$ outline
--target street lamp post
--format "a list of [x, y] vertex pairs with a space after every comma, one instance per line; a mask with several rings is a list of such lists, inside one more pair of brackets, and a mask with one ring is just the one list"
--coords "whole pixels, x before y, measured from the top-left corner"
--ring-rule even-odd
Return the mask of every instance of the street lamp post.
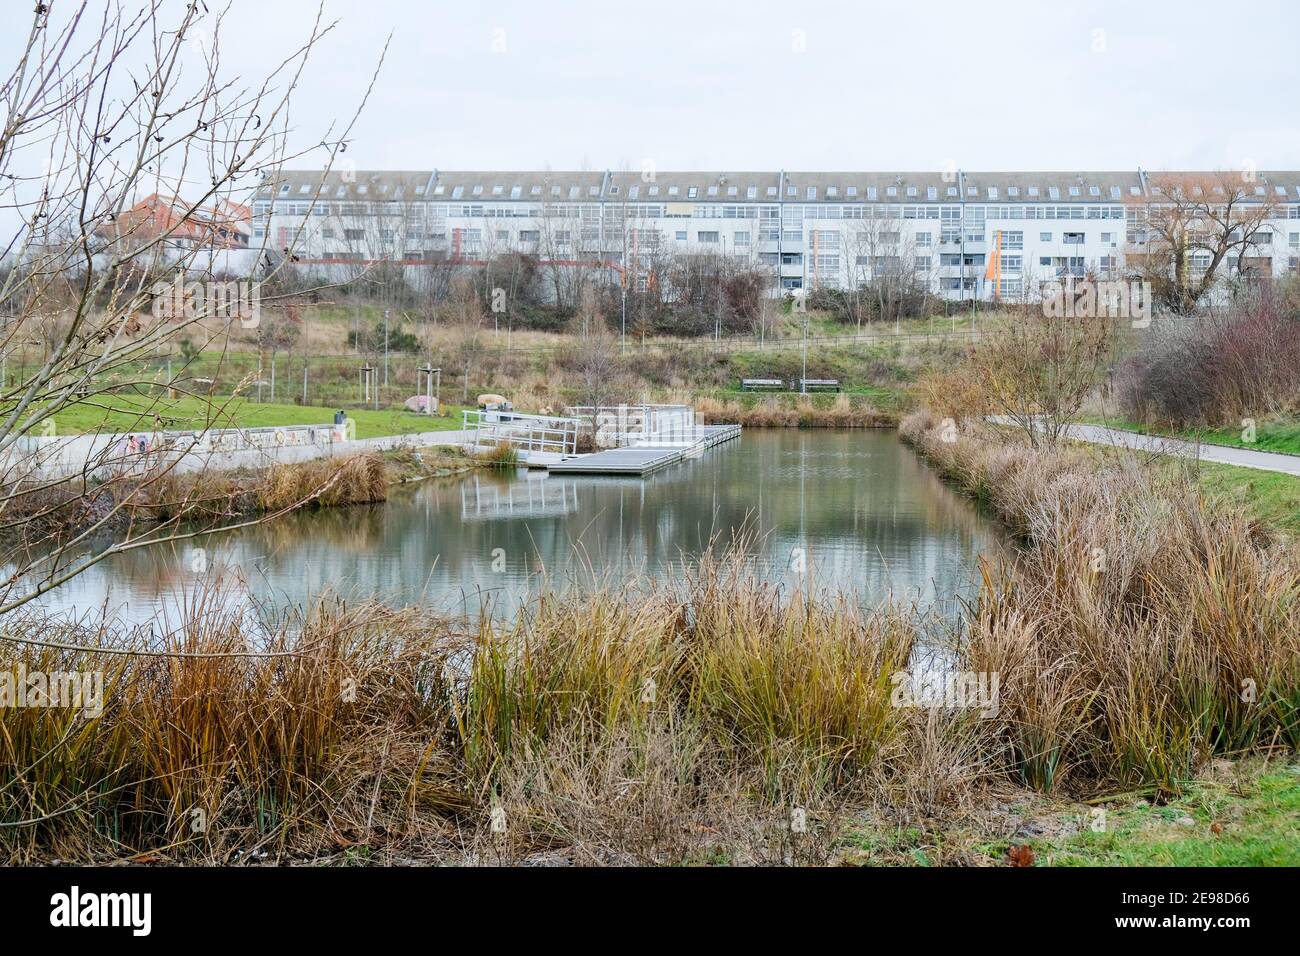
[[389, 384], [389, 325], [390, 309], [385, 309], [383, 313], [384, 323], [384, 361], [383, 372], [384, 370], [383, 383], [384, 387], [387, 388]]
[[801, 394], [806, 394], [807, 369], [807, 360], [809, 321], [807, 309], [805, 303], [803, 311], [804, 318], [803, 327], [802, 358], [802, 375], [800, 385], [800, 390]]

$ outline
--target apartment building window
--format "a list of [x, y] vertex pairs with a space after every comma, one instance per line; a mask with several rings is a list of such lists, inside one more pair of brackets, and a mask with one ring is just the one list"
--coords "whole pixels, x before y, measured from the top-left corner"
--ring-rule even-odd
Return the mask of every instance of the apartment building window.
[[1085, 234], [1081, 232], [1067, 232], [1063, 234], [1063, 242], [1067, 244], [1083, 244], [1085, 239]]
[[999, 258], [1002, 271], [1007, 272], [1020, 272], [1022, 267], [1022, 256], [1018, 255], [1003, 255]]
[[1039, 260], [1039, 265], [1043, 267], [1050, 267], [1052, 264], [1052, 257], [1043, 256]]
[[1273, 235], [1271, 231], [1259, 231], [1254, 234], [1250, 240], [1252, 244], [1259, 245], [1272, 245]]
[[781, 259], [782, 265], [801, 265], [803, 260], [802, 259], [802, 253], [781, 253]]
[[507, 230], [496, 230], [496, 238], [498, 242], [508, 243], [510, 240], [510, 232]]
[[895, 245], [900, 242], [901, 236], [899, 232], [895, 231], [883, 231], [879, 233], [879, 243], [890, 245]]
[[915, 233], [915, 240], [917, 247], [925, 248], [931, 246], [932, 242], [932, 233], [927, 231]]
[[677, 241], [686, 242], [688, 235], [686, 230], [676, 231], [675, 237]]
[[360, 241], [364, 239], [365, 233], [364, 229], [344, 229], [343, 232], [345, 240], [354, 241]]
[[1040, 242], [1051, 242], [1053, 239], [1053, 232], [1040, 232]]
[[701, 243], [718, 243], [720, 238], [719, 231], [699, 231], [697, 234], [697, 241]]
[[538, 242], [540, 239], [540, 230], [521, 230], [519, 234], [520, 242]]
[[1002, 233], [1002, 242], [1003, 248], [1013, 250], [1023, 249], [1024, 243], [1024, 235], [1022, 231], [1006, 231]]
[[750, 233], [747, 231], [736, 231], [733, 235], [734, 241], [736, 245], [748, 245], [750, 241]]
[[698, 194], [698, 187], [692, 186], [688, 187], [687, 196], [692, 199], [697, 198]]
[[1022, 293], [1023, 289], [1023, 280], [1019, 278], [1003, 278], [1000, 283], [1000, 292], [1004, 295], [1018, 295]]
[[915, 264], [918, 271], [928, 271], [931, 267], [932, 256], [919, 256], [915, 257]]
[[1100, 234], [1102, 243], [1111, 243], [1113, 240], [1113, 233], [1108, 232], [1104, 232]]
[[1300, 233], [1289, 233], [1289, 246], [1291, 251], [1300, 251]]
[[571, 230], [560, 230], [555, 233], [555, 239], [557, 243], [564, 244], [569, 244], [572, 240], [572, 234]]

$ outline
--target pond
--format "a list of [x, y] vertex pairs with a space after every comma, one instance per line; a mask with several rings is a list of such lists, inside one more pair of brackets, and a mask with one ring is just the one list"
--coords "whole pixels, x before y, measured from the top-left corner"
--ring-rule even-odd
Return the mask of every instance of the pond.
[[[104, 607], [125, 623], [170, 617], [200, 581], [216, 576], [271, 608], [303, 604], [327, 589], [346, 598], [379, 597], [393, 604], [424, 602], [451, 612], [508, 614], [537, 589], [614, 584], [633, 576], [674, 576], [710, 546], [722, 550], [737, 536], [747, 536], [756, 573], [787, 586], [851, 593], [860, 604], [875, 604], [891, 597], [927, 609], [973, 591], [979, 555], [1003, 546], [995, 524], [936, 477], [890, 430], [747, 430], [741, 438], [645, 479], [555, 476], [540, 472], [477, 472], [396, 488], [385, 504], [296, 513], [264, 525], [126, 553], [101, 562], [49, 595], [44, 606], [53, 611], [82, 613]], [[204, 552], [196, 564], [195, 542]]]

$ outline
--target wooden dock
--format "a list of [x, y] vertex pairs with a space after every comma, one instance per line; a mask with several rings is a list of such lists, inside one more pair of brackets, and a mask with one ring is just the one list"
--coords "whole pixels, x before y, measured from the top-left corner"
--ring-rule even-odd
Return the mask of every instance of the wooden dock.
[[591, 454], [569, 458], [548, 465], [549, 472], [555, 474], [614, 475], [630, 475], [643, 477], [697, 455], [707, 448], [738, 438], [741, 432], [740, 425], [712, 425], [701, 427], [702, 437], [688, 445], [651, 444], [611, 449]]

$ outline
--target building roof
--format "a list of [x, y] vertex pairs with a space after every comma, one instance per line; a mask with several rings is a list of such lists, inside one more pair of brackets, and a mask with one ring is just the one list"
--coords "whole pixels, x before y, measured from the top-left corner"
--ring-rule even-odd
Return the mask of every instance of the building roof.
[[364, 171], [342, 168], [328, 170], [282, 170], [270, 175], [255, 189], [254, 198], [261, 200], [277, 199], [310, 201], [318, 197], [323, 200], [342, 199], [351, 200], [388, 201], [417, 200], [424, 198], [431, 186], [434, 171]]
[[[459, 171], [437, 170], [418, 171], [284, 170], [268, 178], [254, 193], [260, 199], [320, 199], [419, 200], [485, 202], [532, 201], [604, 201], [828, 202], [950, 203], [960, 201], [988, 203], [1112, 203], [1151, 195], [1151, 184], [1170, 177], [1199, 178], [1240, 174], [1203, 171], [956, 171], [941, 171], [617, 171]], [[1251, 196], [1289, 202], [1300, 202], [1300, 171], [1257, 171], [1247, 180]]]
[[433, 198], [441, 200], [494, 201], [522, 200], [545, 201], [562, 199], [575, 201], [602, 197], [606, 176], [603, 171], [448, 171], [438, 170], [433, 188]]

